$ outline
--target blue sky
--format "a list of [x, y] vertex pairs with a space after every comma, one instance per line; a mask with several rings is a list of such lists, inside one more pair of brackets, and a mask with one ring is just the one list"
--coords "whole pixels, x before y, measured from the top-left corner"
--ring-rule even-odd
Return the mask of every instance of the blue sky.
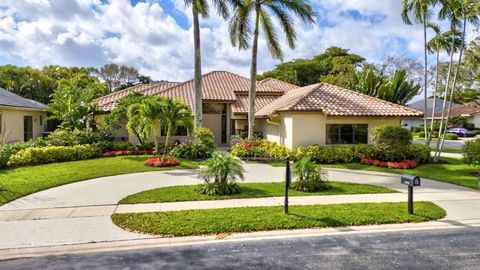
[[[190, 10], [183, 5], [183, 0], [72, 0], [66, 1], [48, 0], [40, 1], [18, 0], [2, 0], [0, 4], [0, 65], [8, 64], [38, 67], [51, 64], [71, 66], [100, 66], [111, 62], [136, 67], [143, 73], [157, 80], [166, 80], [177, 81], [189, 79], [193, 76], [193, 48]], [[401, 0], [374, 1], [370, 0], [324, 0], [311, 2], [318, 14], [318, 22], [311, 28], [297, 22], [295, 29], [298, 37], [296, 50], [290, 50], [284, 43], [285, 60], [311, 57], [322, 52], [329, 46], [339, 46], [365, 57], [370, 62], [378, 62], [388, 55], [405, 55], [411, 57], [420, 57], [422, 53], [422, 26], [405, 26], [400, 17]], [[209, 19], [202, 19], [203, 70], [207, 72], [213, 70], [227, 70], [248, 76], [250, 66], [250, 52], [233, 48], [228, 37], [228, 23], [213, 14]], [[279, 61], [271, 58], [261, 36], [259, 67], [260, 72], [272, 69]], [[284, 37], [280, 35], [282, 42]]]

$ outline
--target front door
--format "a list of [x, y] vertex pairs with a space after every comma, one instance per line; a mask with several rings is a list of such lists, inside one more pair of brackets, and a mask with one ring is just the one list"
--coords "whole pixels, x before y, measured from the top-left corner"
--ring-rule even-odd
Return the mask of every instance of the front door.
[[33, 120], [32, 116], [24, 116], [24, 142], [26, 142], [33, 139]]

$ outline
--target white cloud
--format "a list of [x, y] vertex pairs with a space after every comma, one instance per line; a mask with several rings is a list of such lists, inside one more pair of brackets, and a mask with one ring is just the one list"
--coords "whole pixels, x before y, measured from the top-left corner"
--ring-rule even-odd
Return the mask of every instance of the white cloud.
[[[129, 0], [111, 0], [107, 2], [98, 0], [71, 0], [67, 1], [45, 0], [3, 0], [0, 4], [0, 59], [9, 59], [13, 62], [38, 67], [49, 64], [55, 64], [73, 66], [99, 66], [112, 62], [136, 67], [144, 74], [151, 76], [155, 79], [182, 80], [191, 78], [193, 74], [193, 42], [191, 29], [185, 29], [179, 26], [173, 15], [165, 10], [155, 1], [147, 1], [133, 6]], [[422, 55], [422, 26], [407, 26], [402, 23], [400, 16], [401, 1], [395, 0], [376, 1], [366, 0], [324, 0], [319, 3], [312, 1], [319, 9], [321, 23], [312, 27], [307, 27], [299, 22], [296, 27], [298, 34], [297, 48], [293, 51], [285, 47], [285, 60], [311, 57], [322, 52], [329, 46], [341, 46], [365, 57], [370, 61], [378, 61], [386, 55], [395, 54], [418, 56]], [[228, 24], [213, 13], [209, 19], [202, 19], [203, 72], [214, 70], [229, 70], [245, 75], [249, 75], [251, 51], [241, 51], [231, 46], [228, 36]], [[264, 71], [273, 68], [279, 61], [272, 59], [269, 55], [262, 37], [260, 41], [259, 62], [259, 70]], [[341, 15], [354, 10], [363, 16], [383, 19], [382, 23], [373, 23], [367, 20], [361, 20]], [[178, 14], [182, 14], [191, 21], [191, 11], [179, 0], [172, 0]]]

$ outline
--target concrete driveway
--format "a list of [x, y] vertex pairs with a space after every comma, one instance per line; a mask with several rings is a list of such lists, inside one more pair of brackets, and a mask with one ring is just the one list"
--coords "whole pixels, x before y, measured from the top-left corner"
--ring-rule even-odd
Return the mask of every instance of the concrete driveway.
[[[123, 231], [111, 222], [110, 215], [118, 209], [117, 202], [128, 195], [150, 189], [169, 186], [193, 184], [199, 183], [196, 170], [180, 170], [176, 171], [152, 172], [106, 177], [65, 185], [36, 193], [17, 200], [0, 207], [0, 255], [2, 250], [20, 248], [52, 246], [156, 238], [152, 236]], [[436, 203], [447, 211], [446, 220], [460, 223], [466, 220], [480, 219], [480, 191], [440, 182], [428, 180], [423, 180], [422, 187], [416, 188], [416, 199], [432, 201]], [[403, 192], [406, 201], [406, 188], [399, 183], [399, 175], [374, 172], [345, 170], [341, 169], [328, 169], [331, 180], [377, 185], [395, 189]], [[246, 164], [246, 182], [268, 182], [283, 181], [285, 172], [283, 168], [277, 168], [264, 164]], [[375, 201], [377, 195], [364, 195], [363, 202]], [[327, 200], [340, 200], [337, 196], [324, 196], [318, 199]], [[394, 197], [399, 194], [392, 194], [392, 202], [397, 201]], [[349, 197], [344, 197], [347, 203]]]

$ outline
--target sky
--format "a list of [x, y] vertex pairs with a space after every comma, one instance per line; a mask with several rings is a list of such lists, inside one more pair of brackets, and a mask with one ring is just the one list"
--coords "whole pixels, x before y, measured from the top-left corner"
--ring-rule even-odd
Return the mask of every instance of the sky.
[[[190, 9], [184, 6], [184, 0], [0, 0], [0, 65], [10, 64], [20, 66], [29, 66], [37, 68], [52, 64], [67, 66], [99, 67], [105, 64], [112, 63], [136, 67], [142, 74], [150, 76], [155, 80], [181, 81], [193, 78], [193, 39]], [[309, 58], [321, 53], [330, 46], [340, 46], [366, 58], [370, 62], [378, 62], [388, 55], [403, 55], [419, 59], [422, 55], [423, 34], [421, 25], [408, 26], [403, 23], [400, 16], [401, 0], [312, 0], [311, 2], [318, 14], [317, 24], [310, 26], [296, 22], [297, 42], [295, 50], [288, 49], [284, 36], [280, 34], [285, 56], [284, 61], [295, 59]], [[204, 73], [215, 70], [225, 70], [248, 76], [250, 68], [251, 51], [240, 51], [232, 46], [228, 37], [228, 22], [220, 18], [213, 11], [211, 17], [201, 19], [202, 56]], [[269, 55], [263, 37], [261, 37], [259, 52], [259, 72], [270, 70], [280, 63]]]

